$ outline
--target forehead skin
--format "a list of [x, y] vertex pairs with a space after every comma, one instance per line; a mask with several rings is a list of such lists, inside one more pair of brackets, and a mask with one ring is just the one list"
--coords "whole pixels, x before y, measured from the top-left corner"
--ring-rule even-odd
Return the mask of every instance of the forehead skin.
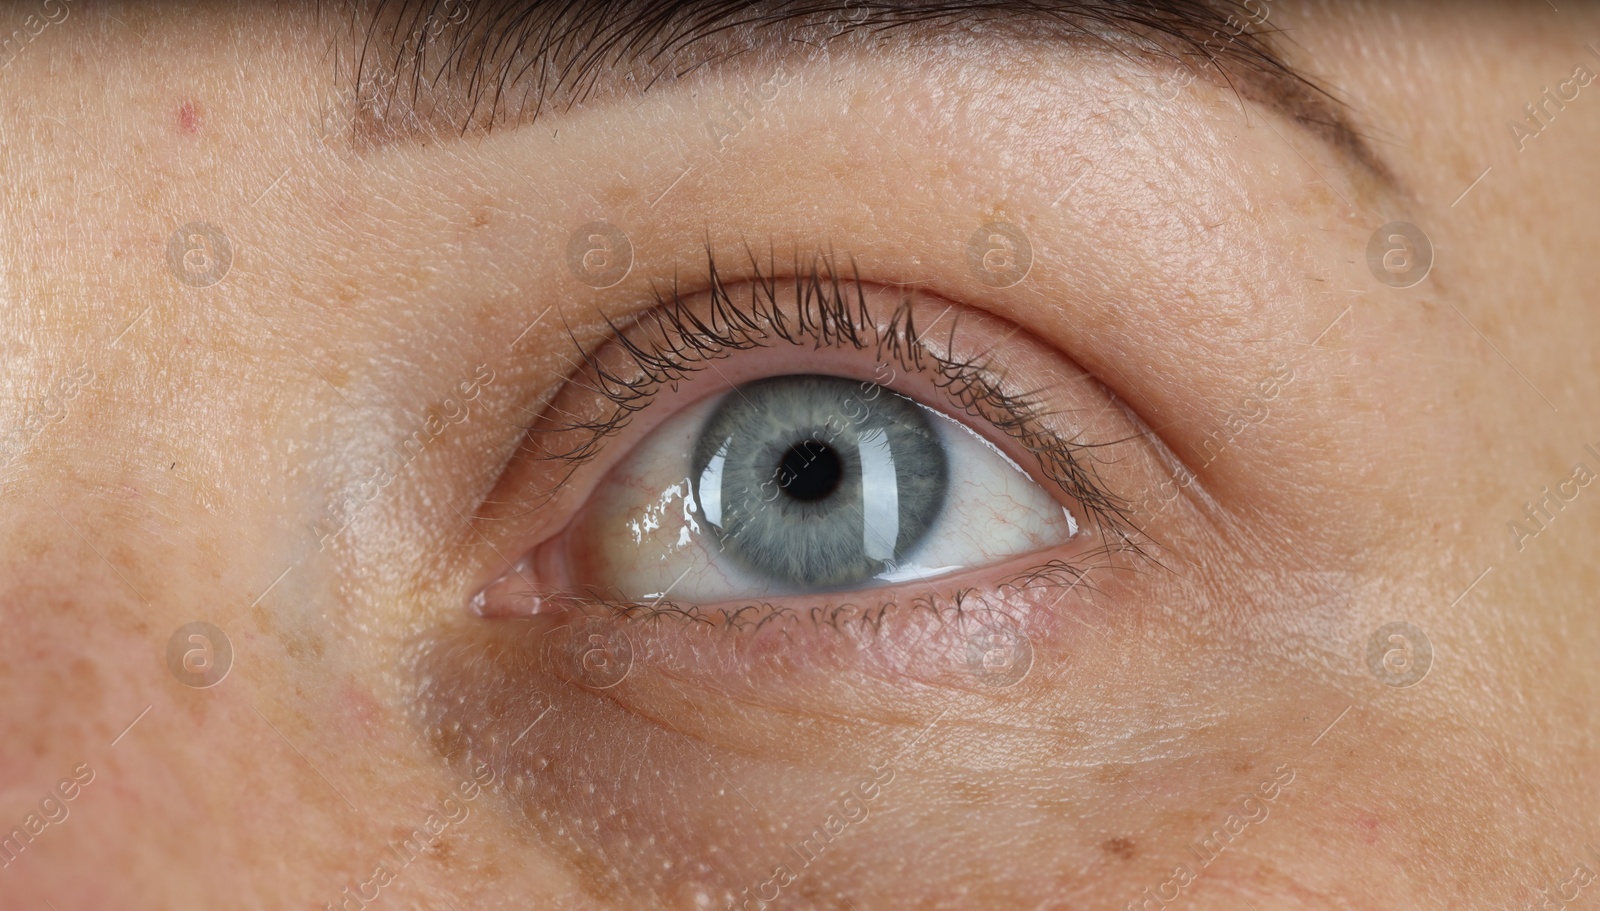
[[[1376, 188], [1316, 138], [1205, 86], [1159, 112], [1139, 143], [1114, 148], [1097, 129], [1111, 100], [1164, 78], [1140, 63], [1077, 59], [1036, 46], [955, 43], [808, 63], [755, 127], [710, 156], [705, 125], [748, 87], [727, 74], [580, 108], [515, 130], [357, 152], [325, 140], [342, 84], [309, 12], [102, 5], [27, 26], [0, 75], [0, 307], [6, 459], [0, 470], [0, 839], [21, 827], [28, 844], [0, 873], [7, 906], [57, 908], [333, 905], [473, 774], [444, 754], [490, 728], [517, 731], [539, 686], [494, 661], [504, 643], [465, 619], [461, 601], [511, 539], [463, 522], [510, 460], [523, 424], [568, 373], [573, 341], [552, 330], [522, 334], [541, 314], [587, 345], [605, 336], [600, 314], [636, 312], [652, 281], [702, 268], [705, 245], [849, 250], [874, 282], [912, 284], [1014, 320], [1098, 377], [1176, 451], [1194, 451], [1282, 363], [1296, 379], [1201, 478], [1208, 496], [1152, 520], [1171, 567], [1107, 585], [1106, 630], [1042, 654], [1037, 686], [991, 703], [892, 696], [833, 739], [754, 694], [736, 705], [688, 687], [697, 735], [639, 753], [668, 776], [617, 801], [641, 829], [601, 828], [578, 772], [631, 767], [581, 750], [582, 715], [551, 716], [552, 803], [603, 834], [559, 832], [498, 776], [382, 896], [399, 908], [606, 908], [688, 900], [680, 880], [644, 869], [698, 845], [734, 853], [765, 836], [748, 818], [724, 820], [699, 758], [724, 765], [777, 816], [826, 805], [829, 761], [861, 769], [941, 716], [847, 848], [812, 880], [870, 907], [1120, 907], [1153, 897], [1245, 796], [1282, 791], [1181, 894], [1195, 908], [1519, 906], [1572, 892], [1576, 865], [1599, 869], [1594, 574], [1600, 494], [1584, 489], [1529, 537], [1507, 529], [1585, 463], [1600, 470], [1600, 371], [1595, 370], [1600, 86], [1545, 103], [1581, 64], [1600, 73], [1600, 14], [1574, 5], [1272, 3], [1290, 61], [1331, 87], [1394, 174], [1396, 189]], [[493, 369], [466, 420], [372, 498], [369, 465], [483, 363]], [[1040, 254], [1028, 281], [996, 293], [958, 267], [972, 226], [994, 219], [1025, 222]], [[637, 259], [626, 281], [597, 294], [566, 269], [566, 238], [600, 218], [628, 226]], [[1436, 254], [1426, 281], [1401, 291], [1377, 282], [1365, 256], [1373, 232], [1394, 220], [1422, 226]], [[167, 656], [174, 630], [202, 619], [226, 631], [235, 656], [228, 677], [207, 690], [178, 683]], [[1418, 686], [1387, 687], [1367, 670], [1372, 631], [1401, 620], [1427, 632], [1433, 667]], [[232, 259], [215, 285], [176, 281], [168, 244], [178, 225], [205, 222], [227, 235]], [[591, 708], [620, 734], [674, 703], [621, 701]], [[365, 503], [344, 535], [319, 550], [332, 501]], [[1536, 136], [1516, 139], [1528, 103], [1545, 104]], [[821, 886], [794, 901], [848, 907]]]

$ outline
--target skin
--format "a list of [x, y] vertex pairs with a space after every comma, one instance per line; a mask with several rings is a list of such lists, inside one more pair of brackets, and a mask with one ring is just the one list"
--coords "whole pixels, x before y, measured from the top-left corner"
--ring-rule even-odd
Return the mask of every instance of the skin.
[[[682, 908], [760, 892], [806, 834], [848, 815], [825, 852], [781, 887], [778, 907], [1121, 908], [1417, 908], [1592, 902], [1600, 856], [1593, 549], [1600, 536], [1600, 492], [1584, 488], [1521, 546], [1507, 525], [1600, 449], [1600, 370], [1595, 370], [1600, 87], [1586, 88], [1520, 151], [1505, 123], [1581, 62], [1599, 71], [1600, 14], [1576, 6], [1283, 3], [1272, 14], [1295, 38], [1285, 55], [1330, 84], [1393, 173], [1386, 184], [1298, 127], [1198, 80], [1131, 139], [1097, 128], [1116, 101], [1171, 77], [1142, 63], [1050, 48], [926, 41], [801, 65], [753, 124], [714, 149], [705, 121], [764, 77], [761, 68], [719, 71], [482, 136], [353, 150], [312, 128], [339, 90], [307, 12], [144, 6], [82, 8], [44, 31], [3, 70], [0, 429], [26, 437], [0, 469], [0, 827], [19, 825], [77, 768], [93, 777], [0, 875], [7, 908], [82, 908], [337, 907], [408, 832], [443, 818], [442, 834], [377, 897], [394, 908]], [[649, 303], [652, 281], [703, 272], [708, 240], [737, 281], [742, 247], [848, 252], [874, 287], [904, 286], [1017, 325], [1068, 380], [1049, 392], [1103, 440], [1133, 434], [1104, 469], [1150, 548], [1104, 562], [1081, 591], [1013, 598], [1034, 664], [1015, 686], [986, 686], [963, 661], [972, 627], [901, 610], [876, 634], [793, 625], [760, 636], [667, 623], [626, 626], [635, 662], [619, 687], [587, 687], [571, 631], [545, 635], [546, 661], [527, 651], [557, 620], [487, 621], [466, 610], [468, 597], [569, 514], [561, 502], [512, 510], [523, 431], [570, 376], [571, 338], [591, 346]], [[995, 289], [966, 268], [966, 239], [987, 220], [1022, 224], [1036, 255], [1025, 281]], [[625, 227], [636, 254], [625, 280], [597, 291], [566, 266], [567, 237], [597, 218]], [[1391, 220], [1422, 226], [1437, 254], [1425, 281], [1395, 290], [1368, 270], [1368, 238]], [[227, 677], [208, 689], [183, 685], [165, 657], [175, 630], [202, 619], [225, 631], [235, 656]], [[176, 281], [166, 253], [175, 226], [194, 220], [221, 226], [234, 251], [226, 276], [205, 288]], [[369, 500], [360, 484], [484, 364], [492, 372], [455, 422]], [[1424, 631], [1433, 653], [1426, 678], [1391, 687], [1367, 663], [1373, 632], [1398, 620]], [[359, 501], [349, 528], [326, 542], [341, 500]], [[1209, 863], [1195, 848], [1220, 828], [1230, 837]], [[1196, 479], [1169, 495], [1179, 463]]]

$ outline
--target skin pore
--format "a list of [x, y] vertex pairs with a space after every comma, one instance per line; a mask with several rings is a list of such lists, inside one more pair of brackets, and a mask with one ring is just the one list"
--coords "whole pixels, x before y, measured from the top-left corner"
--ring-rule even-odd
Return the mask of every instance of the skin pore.
[[[589, 95], [488, 128], [446, 130], [421, 106], [403, 139], [356, 101], [360, 43], [328, 9], [45, 5], [0, 72], [1, 211], [0, 592], [0, 891], [6, 908], [615, 908], [1544, 908], [1592, 900], [1600, 862], [1594, 549], [1600, 517], [1577, 463], [1600, 472], [1600, 377], [1594, 355], [1600, 93], [1574, 73], [1600, 68], [1600, 13], [1573, 4], [1272, 2], [1272, 47], [1338, 100], [1269, 102], [1262, 82], [1183, 77], [1191, 62], [968, 23], [799, 43], [651, 81], [642, 65]], [[502, 618], [474, 614], [471, 597], [570, 521], [611, 465], [684, 402], [668, 387], [582, 466], [540, 460], [540, 426], [607, 403], [574, 381], [675, 283], [688, 308], [707, 307], [708, 251], [733, 298], [776, 276], [778, 306], [796, 307], [794, 278], [816, 266], [886, 319], [910, 295], [936, 350], [988, 351], [999, 382], [1037, 394], [1045, 430], [1083, 444], [1121, 512], [1054, 556], [980, 569], [917, 605], [928, 584], [706, 623], [669, 611], [630, 620], [597, 603]], [[809, 370], [871, 380], [883, 358], [850, 359], [807, 340], [726, 359], [729, 378]], [[197, 620], [224, 631], [233, 655], [226, 677], [197, 688], [181, 636]], [[1021, 230], [1028, 268], [998, 281], [969, 255], [997, 223]], [[1426, 232], [1432, 270], [1408, 288], [1386, 242], [1396, 221]], [[972, 642], [1028, 646], [1028, 673], [998, 685], [973, 669]], [[571, 242], [615, 227], [629, 251], [620, 270]], [[937, 402], [937, 388], [894, 362], [903, 391]]]

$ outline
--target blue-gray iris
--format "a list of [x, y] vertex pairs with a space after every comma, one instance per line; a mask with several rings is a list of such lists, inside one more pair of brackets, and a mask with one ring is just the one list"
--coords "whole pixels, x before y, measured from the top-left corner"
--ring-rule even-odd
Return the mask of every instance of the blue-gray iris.
[[749, 382], [727, 395], [707, 422], [693, 448], [691, 470], [703, 515], [719, 535], [724, 552], [752, 572], [779, 583], [810, 588], [839, 587], [871, 578], [894, 567], [917, 546], [938, 517], [947, 493], [948, 466], [944, 447], [923, 406], [875, 384], [819, 375], [791, 375]]

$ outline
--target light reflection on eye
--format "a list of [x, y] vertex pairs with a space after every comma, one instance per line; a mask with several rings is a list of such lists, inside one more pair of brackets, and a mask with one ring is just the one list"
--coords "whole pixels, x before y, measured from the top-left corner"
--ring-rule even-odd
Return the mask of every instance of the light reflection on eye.
[[969, 426], [876, 383], [820, 375], [787, 375], [755, 380], [685, 409], [659, 426], [616, 466], [582, 509], [560, 546], [571, 584], [625, 600], [650, 601], [666, 597], [701, 604], [863, 588], [928, 578], [1065, 543], [1077, 530], [1073, 516], [1011, 460]]

